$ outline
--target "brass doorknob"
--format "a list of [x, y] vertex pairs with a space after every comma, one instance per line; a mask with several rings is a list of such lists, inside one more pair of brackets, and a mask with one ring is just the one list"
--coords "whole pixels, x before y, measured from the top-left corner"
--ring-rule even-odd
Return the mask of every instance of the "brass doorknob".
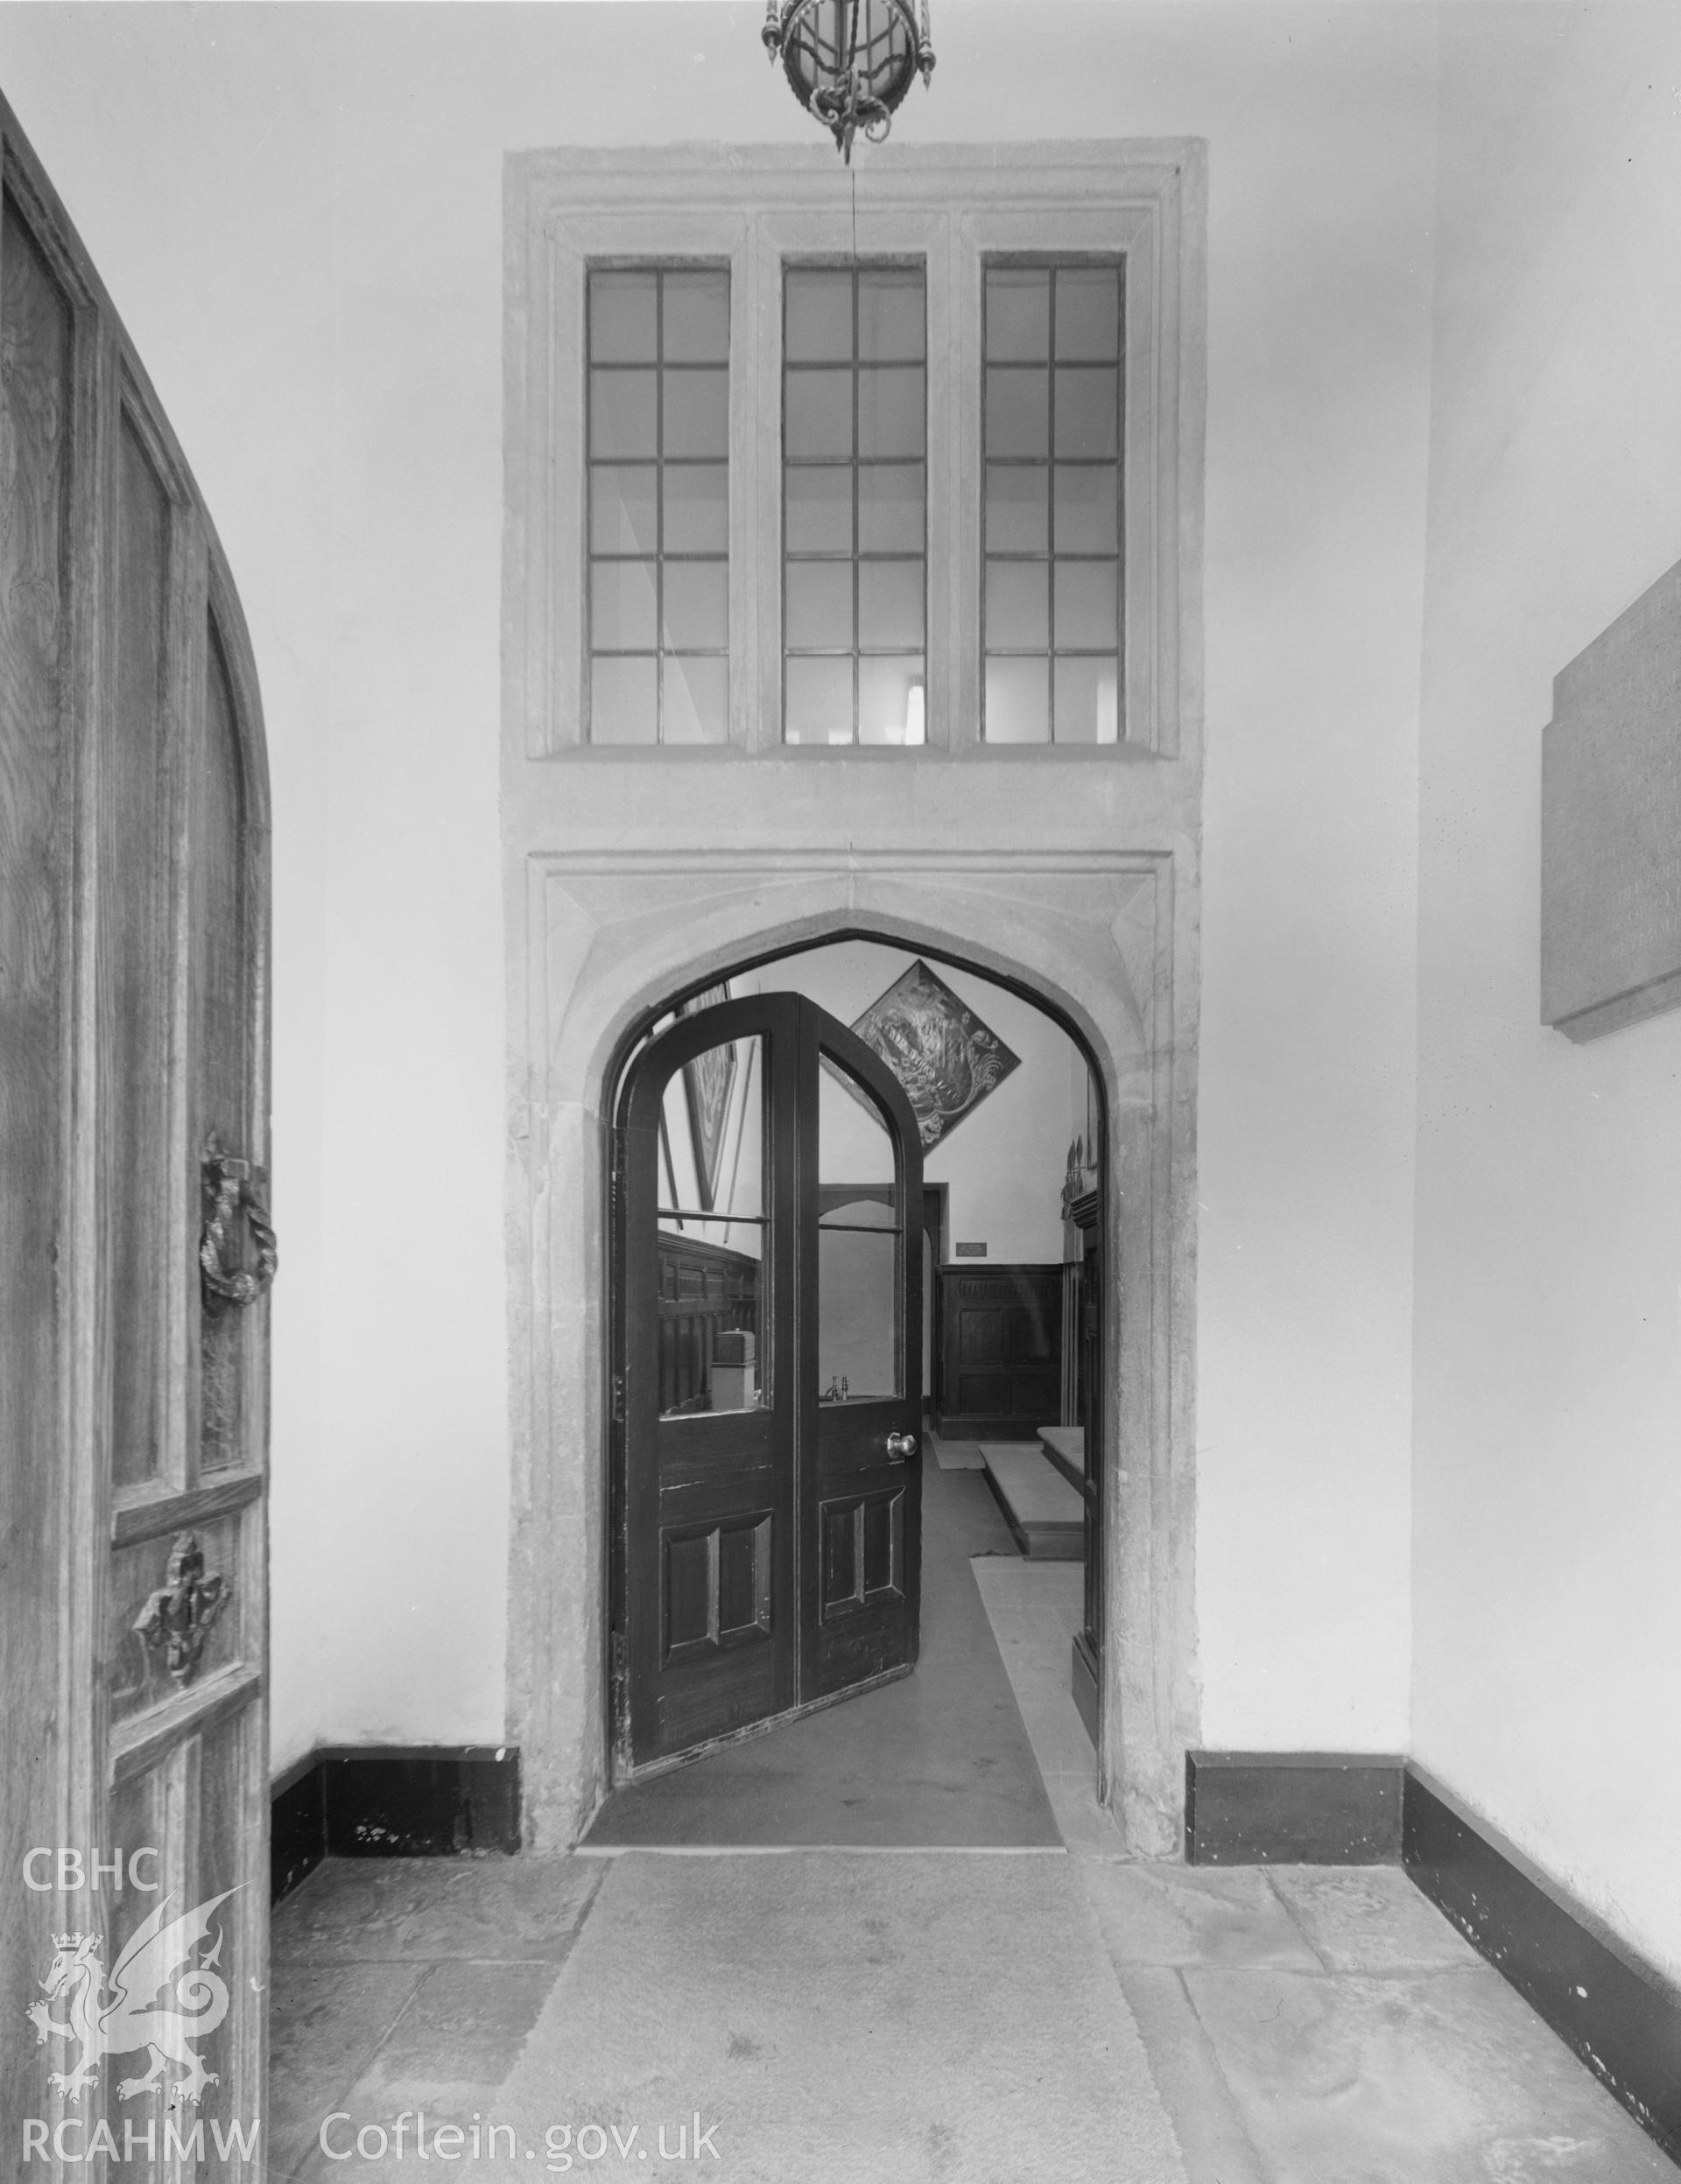
[[895, 1460], [905, 1460], [916, 1453], [918, 1444], [915, 1435], [895, 1432], [887, 1436], [886, 1446], [890, 1457]]

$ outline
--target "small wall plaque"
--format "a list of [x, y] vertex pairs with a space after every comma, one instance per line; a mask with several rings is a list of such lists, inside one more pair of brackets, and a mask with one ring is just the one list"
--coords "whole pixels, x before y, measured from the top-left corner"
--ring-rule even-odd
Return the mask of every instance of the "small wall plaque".
[[953, 1244], [953, 1254], [955, 1257], [985, 1258], [988, 1254], [988, 1244], [984, 1241], [960, 1241]]
[[1542, 1019], [1579, 1043], [1681, 1004], [1681, 564], [1676, 565], [1560, 672], [1554, 683], [1554, 713], [1544, 734], [1541, 960]]

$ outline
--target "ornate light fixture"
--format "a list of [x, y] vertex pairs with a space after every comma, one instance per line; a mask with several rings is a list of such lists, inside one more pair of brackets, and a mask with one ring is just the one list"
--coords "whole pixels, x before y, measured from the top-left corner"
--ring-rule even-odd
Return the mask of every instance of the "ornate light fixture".
[[768, 0], [762, 37], [773, 61], [779, 57], [798, 102], [829, 129], [848, 165], [855, 136], [861, 129], [869, 142], [879, 142], [888, 135], [891, 118], [918, 73], [926, 84], [936, 63], [929, 32], [928, 0]]

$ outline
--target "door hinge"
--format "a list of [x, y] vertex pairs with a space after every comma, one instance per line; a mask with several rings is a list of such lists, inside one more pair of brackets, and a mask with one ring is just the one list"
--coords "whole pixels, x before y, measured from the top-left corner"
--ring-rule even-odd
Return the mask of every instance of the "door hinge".
[[625, 1386], [623, 1374], [615, 1373], [611, 1376], [612, 1421], [616, 1423], [623, 1423], [625, 1416]]

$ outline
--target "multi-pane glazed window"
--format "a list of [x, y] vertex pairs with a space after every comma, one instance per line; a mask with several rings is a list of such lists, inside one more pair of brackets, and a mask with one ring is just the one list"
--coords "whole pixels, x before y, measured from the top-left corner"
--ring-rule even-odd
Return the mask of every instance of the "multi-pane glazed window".
[[926, 574], [926, 318], [925, 276], [920, 267], [859, 264], [842, 267], [787, 267], [784, 277], [784, 734], [789, 743], [904, 745], [925, 741]]
[[631, 270], [591, 269], [587, 289], [588, 427], [588, 735], [597, 744], [723, 744], [728, 738], [728, 406], [729, 275], [722, 267], [645, 267]]
[[1122, 290], [1118, 264], [991, 263], [984, 284], [983, 735], [988, 744], [1115, 743], [1120, 733]]

